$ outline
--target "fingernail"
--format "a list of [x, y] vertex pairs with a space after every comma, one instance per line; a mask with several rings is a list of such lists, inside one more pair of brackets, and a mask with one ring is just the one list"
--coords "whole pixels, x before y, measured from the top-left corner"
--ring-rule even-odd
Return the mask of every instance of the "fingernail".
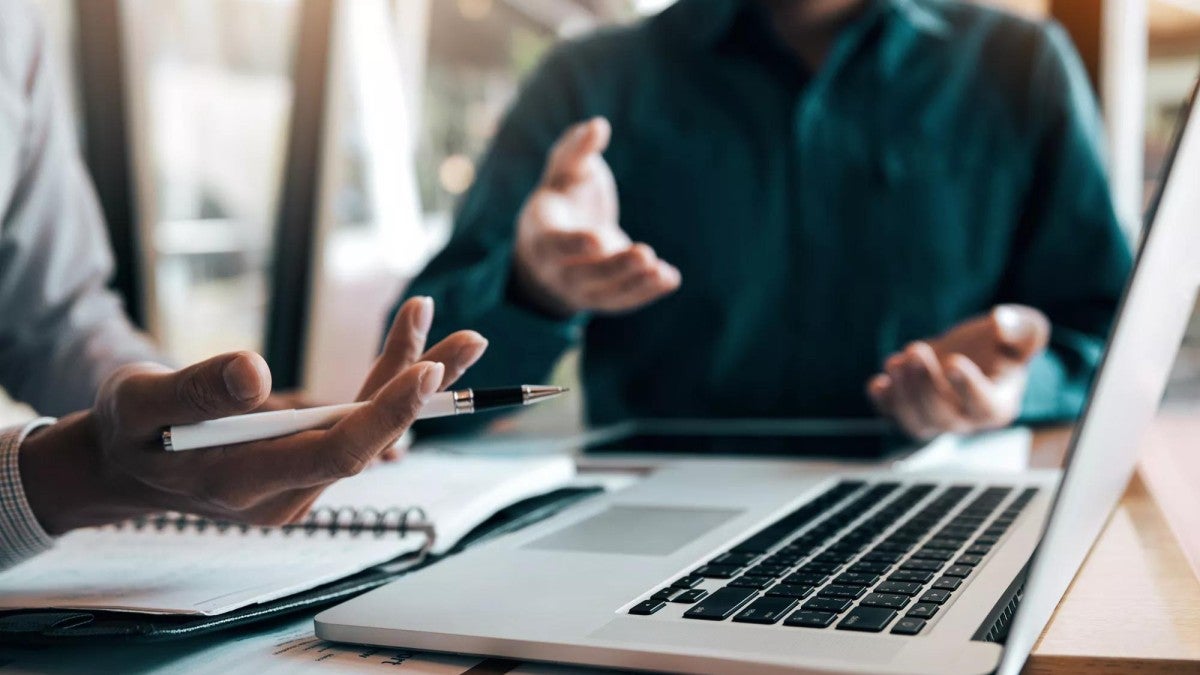
[[419, 397], [423, 403], [440, 389], [441, 383], [444, 377], [445, 369], [445, 365], [439, 362], [435, 362], [427, 366], [422, 374], [419, 386]]
[[427, 296], [419, 297], [418, 309], [414, 319], [414, 331], [422, 337], [427, 336], [431, 328], [434, 314], [434, 302], [432, 298]]
[[225, 364], [222, 370], [222, 376], [228, 393], [240, 402], [258, 398], [262, 394], [264, 383], [270, 382], [270, 372], [261, 358], [255, 358], [245, 354], [240, 354]]
[[469, 367], [475, 363], [485, 352], [489, 344], [486, 338], [481, 338], [479, 342], [474, 342], [463, 347], [459, 351], [455, 358], [465, 367]]
[[1002, 339], [1008, 342], [1016, 342], [1022, 340], [1031, 328], [1022, 318], [1020, 312], [1014, 308], [1004, 305], [999, 305], [992, 311], [992, 316]]

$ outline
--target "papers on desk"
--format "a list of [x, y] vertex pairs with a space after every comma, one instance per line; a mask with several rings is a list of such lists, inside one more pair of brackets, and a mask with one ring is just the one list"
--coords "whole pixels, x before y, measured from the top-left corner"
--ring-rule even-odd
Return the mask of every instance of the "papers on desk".
[[[525, 498], [549, 492], [572, 481], [575, 466], [568, 456], [516, 457], [465, 456], [430, 453], [413, 455], [401, 462], [380, 465], [332, 486], [318, 502], [310, 529], [221, 528], [198, 520], [151, 521], [139, 527], [85, 529], [63, 536], [52, 550], [0, 574], [0, 609], [70, 608], [168, 614], [216, 615], [301, 592], [428, 548], [442, 553], [499, 510]], [[428, 531], [412, 531], [416, 519], [434, 524]], [[407, 518], [407, 509], [419, 505], [417, 519]]]

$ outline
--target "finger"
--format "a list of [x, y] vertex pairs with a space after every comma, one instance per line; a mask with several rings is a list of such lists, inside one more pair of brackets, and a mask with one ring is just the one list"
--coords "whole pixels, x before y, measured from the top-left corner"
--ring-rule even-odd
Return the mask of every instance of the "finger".
[[885, 372], [893, 384], [892, 407], [894, 418], [906, 432], [916, 438], [924, 439], [931, 435], [929, 420], [925, 418], [922, 410], [917, 406], [918, 394], [914, 389], [912, 378], [908, 373], [910, 359], [906, 351], [891, 356], [885, 363]]
[[334, 425], [329, 432], [323, 450], [327, 457], [326, 465], [332, 470], [330, 477], [335, 478], [355, 474], [383, 450], [393, 444], [416, 419], [423, 406], [438, 389], [444, 379], [445, 367], [440, 363], [421, 362], [402, 371], [390, 381], [370, 400]]
[[996, 397], [995, 386], [971, 359], [961, 354], [953, 354], [947, 358], [946, 372], [950, 383], [957, 393], [964, 413], [968, 419], [977, 424], [989, 423], [997, 419]]
[[869, 397], [879, 411], [885, 415], [892, 416], [895, 403], [894, 399], [894, 388], [891, 379], [888, 375], [881, 373], [872, 377], [867, 383], [866, 390]]
[[654, 270], [647, 272], [637, 272], [624, 278], [619, 278], [610, 282], [608, 286], [602, 286], [588, 294], [594, 300], [593, 305], [603, 310], [616, 312], [636, 309], [677, 290], [681, 284], [681, 276], [678, 269], [662, 261], [658, 261]]
[[556, 189], [563, 189], [573, 185], [586, 177], [587, 161], [603, 152], [607, 145], [611, 136], [611, 127], [604, 117], [595, 117], [570, 127], [560, 138], [551, 149], [542, 183]]
[[927, 343], [919, 342], [909, 347], [911, 363], [916, 365], [911, 370], [916, 389], [920, 392], [920, 397], [917, 405], [921, 406], [923, 415], [937, 431], [946, 432], [961, 431], [967, 426], [957, 394], [950, 384], [934, 351]]
[[444, 390], [456, 381], [483, 356], [488, 346], [488, 341], [477, 332], [467, 330], [457, 332], [449, 336], [431, 348], [421, 357], [420, 361], [442, 363], [445, 367], [445, 373], [439, 388]]
[[128, 367], [116, 375], [112, 400], [122, 420], [134, 436], [141, 436], [158, 431], [163, 426], [188, 424], [251, 411], [263, 404], [271, 392], [271, 373], [262, 357], [252, 352], [235, 352], [217, 356], [177, 371], [153, 364], [142, 364]]
[[356, 399], [360, 402], [371, 397], [386, 383], [399, 372], [417, 361], [424, 350], [428, 334], [432, 324], [434, 313], [434, 301], [428, 297], [418, 297], [407, 300], [396, 315], [385, 339], [383, 350], [373, 365]]
[[1051, 325], [1047, 317], [1041, 312], [1029, 306], [1013, 304], [1006, 304], [995, 307], [992, 311], [990, 317], [997, 341], [1005, 353], [1020, 364], [1026, 363], [1047, 347], [1051, 331]]
[[615, 278], [628, 278], [636, 274], [655, 271], [658, 259], [652, 248], [640, 242], [614, 255], [604, 256], [582, 256], [564, 261], [563, 279], [566, 283], [574, 285], [589, 284], [606, 284]]

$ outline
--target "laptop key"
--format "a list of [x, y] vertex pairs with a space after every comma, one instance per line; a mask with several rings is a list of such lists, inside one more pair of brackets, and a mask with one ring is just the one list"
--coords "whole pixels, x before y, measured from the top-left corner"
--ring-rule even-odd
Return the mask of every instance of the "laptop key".
[[939, 605], [931, 603], [917, 603], [910, 608], [906, 614], [906, 616], [915, 618], [926, 619], [933, 617], [940, 608]]
[[660, 600], [655, 600], [651, 599], [642, 602], [629, 609], [629, 613], [633, 615], [651, 615], [665, 607], [666, 603]]
[[770, 577], [746, 576], [744, 575], [728, 583], [726, 587], [760, 589], [764, 589], [774, 583], [774, 579]]
[[860, 606], [867, 607], [879, 607], [893, 609], [900, 609], [906, 606], [909, 602], [909, 598], [905, 596], [877, 592], [869, 594], [860, 601]]
[[711, 560], [710, 564], [728, 565], [735, 566], [744, 566], [756, 560], [759, 556], [754, 553], [745, 553], [727, 552], [719, 555]]
[[949, 567], [942, 573], [946, 576], [964, 578], [970, 575], [973, 569], [972, 567], [965, 565], [960, 565], [956, 564]]
[[761, 624], [773, 624], [779, 621], [788, 612], [799, 603], [795, 598], [777, 597], [762, 597], [753, 602], [733, 618], [733, 622], [739, 622]]
[[879, 580], [879, 575], [864, 573], [846, 572], [836, 577], [833, 581], [834, 584], [852, 586], [871, 586]]
[[912, 556], [915, 559], [922, 559], [939, 561], [943, 562], [948, 561], [956, 555], [956, 551], [948, 549], [938, 549], [922, 548], [913, 553]]
[[708, 591], [706, 590], [697, 588], [685, 591], [681, 593], [672, 599], [671, 602], [690, 604], [694, 604], [708, 595]]
[[935, 572], [939, 570], [943, 567], [944, 563], [939, 561], [929, 560], [910, 560], [901, 565], [900, 570], [910, 570]]
[[727, 586], [716, 591], [685, 612], [684, 618], [720, 621], [726, 619], [748, 602], [757, 594], [753, 589], [743, 588], [732, 588]]
[[885, 574], [891, 568], [891, 564], [881, 562], [859, 561], [849, 567], [848, 571], [858, 573]]
[[803, 609], [794, 613], [785, 620], [784, 625], [796, 627], [823, 628], [828, 627], [836, 618], [836, 614], [828, 612], [803, 610]]
[[859, 606], [853, 609], [837, 626], [837, 630], [848, 630], [870, 632], [881, 632], [895, 617], [897, 612], [891, 609]]
[[677, 580], [671, 584], [672, 587], [680, 589], [691, 589], [698, 585], [704, 581], [704, 577], [696, 575], [690, 575]]
[[913, 582], [922, 584], [927, 583], [933, 578], [933, 573], [929, 572], [912, 570], [900, 570], [888, 576], [888, 581], [895, 582]]
[[922, 588], [922, 584], [913, 582], [900, 582], [886, 581], [878, 585], [875, 590], [881, 593], [887, 593], [911, 596], [919, 594]]
[[776, 565], [760, 564], [746, 571], [746, 574], [752, 576], [779, 577], [789, 569], [789, 565]]
[[932, 586], [933, 589], [952, 591], [957, 590], [963, 581], [959, 578], [943, 576], [938, 579]]
[[822, 589], [819, 593], [820, 596], [825, 597], [848, 599], [856, 599], [864, 593], [864, 588], [859, 586], [852, 586], [830, 585]]
[[861, 560], [868, 562], [880, 562], [890, 564], [897, 562], [903, 555], [903, 553], [892, 551], [874, 549], [863, 556]]
[[951, 592], [944, 590], [934, 589], [925, 592], [921, 597], [919, 602], [926, 603], [942, 604], [950, 598]]
[[811, 562], [801, 567], [799, 571], [809, 573], [824, 574], [828, 575], [837, 572], [842, 565], [824, 562]]
[[744, 568], [738, 566], [710, 563], [699, 568], [693, 571], [691, 575], [715, 579], [727, 579], [735, 577], [742, 572]]
[[668, 601], [680, 590], [675, 588], [665, 588], [660, 590], [651, 596], [650, 600], [661, 601]]
[[845, 599], [818, 597], [806, 602], [802, 608], [806, 610], [825, 612], [840, 613], [844, 611], [850, 607], [852, 603]]
[[955, 562], [955, 565], [969, 566], [973, 567], [982, 562], [982, 555], [965, 554], [958, 557]]
[[910, 617], [904, 617], [899, 620], [890, 632], [899, 635], [916, 635], [925, 627], [926, 621], [922, 619]]
[[783, 579], [783, 583], [791, 585], [799, 585], [816, 586], [822, 584], [828, 579], [828, 575], [805, 572], [797, 572]]
[[813, 590], [812, 586], [781, 583], [771, 588], [767, 592], [767, 596], [776, 596], [802, 599], [811, 594]]

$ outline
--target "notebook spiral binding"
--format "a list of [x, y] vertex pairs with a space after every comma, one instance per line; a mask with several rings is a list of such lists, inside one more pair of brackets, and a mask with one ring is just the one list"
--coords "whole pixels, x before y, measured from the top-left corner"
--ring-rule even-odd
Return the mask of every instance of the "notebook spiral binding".
[[426, 513], [420, 507], [396, 507], [380, 510], [369, 508], [360, 509], [348, 507], [319, 507], [297, 522], [279, 526], [253, 525], [172, 512], [136, 518], [111, 526], [117, 529], [166, 531], [170, 530], [246, 534], [256, 531], [266, 534], [274, 532], [312, 536], [319, 534], [358, 536], [362, 535], [385, 536], [394, 533], [404, 538], [410, 532], [420, 532], [427, 536], [426, 550], [433, 545], [434, 527], [428, 523]]

